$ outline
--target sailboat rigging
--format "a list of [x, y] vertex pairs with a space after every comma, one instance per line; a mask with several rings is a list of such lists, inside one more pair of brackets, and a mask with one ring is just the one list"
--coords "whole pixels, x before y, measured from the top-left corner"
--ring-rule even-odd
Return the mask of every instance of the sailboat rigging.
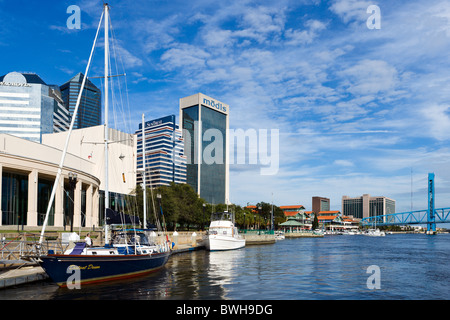
[[[39, 240], [38, 259], [36, 259], [52, 280], [60, 286], [67, 286], [67, 281], [72, 274], [71, 270], [79, 270], [79, 282], [82, 284], [95, 283], [138, 276], [156, 271], [163, 267], [167, 261], [171, 253], [168, 241], [159, 244], [151, 243], [144, 232], [134, 229], [129, 231], [123, 230], [110, 240], [108, 231], [107, 214], [111, 214], [108, 175], [109, 177], [108, 160], [109, 138], [108, 115], [109, 94], [108, 90], [109, 80], [109, 4], [104, 4], [102, 13], [86, 69], [85, 75], [88, 74], [94, 50], [101, 26], [102, 19], [104, 19], [105, 60], [104, 91], [105, 112], [104, 135], [105, 163], [105, 178], [103, 182], [105, 189], [105, 231], [104, 246], [96, 247], [87, 247], [85, 242], [76, 243], [75, 247], [68, 250], [61, 254], [57, 254], [51, 250], [46, 253], [41, 252], [45, 232], [51, 207], [55, 197], [56, 188], [61, 177], [64, 161], [69, 143], [70, 137], [74, 124], [87, 76], [84, 77], [82, 83], [62, 155]], [[146, 220], [144, 215], [144, 229]]]

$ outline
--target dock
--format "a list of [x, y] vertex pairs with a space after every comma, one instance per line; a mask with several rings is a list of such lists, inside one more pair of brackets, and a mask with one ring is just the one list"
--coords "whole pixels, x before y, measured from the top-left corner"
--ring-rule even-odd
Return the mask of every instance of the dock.
[[7, 270], [0, 271], [0, 289], [38, 281], [44, 280], [48, 278], [48, 277], [44, 270], [39, 266], [33, 265], [35, 266], [25, 266]]

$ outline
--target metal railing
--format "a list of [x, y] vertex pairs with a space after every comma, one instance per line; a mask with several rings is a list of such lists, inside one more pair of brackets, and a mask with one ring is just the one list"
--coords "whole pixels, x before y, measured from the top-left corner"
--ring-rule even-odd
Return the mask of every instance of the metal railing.
[[[39, 245], [37, 236], [33, 235], [33, 239], [28, 240], [18, 240], [21, 238], [29, 238], [20, 233], [18, 236], [11, 240], [2, 240], [0, 243], [0, 259], [5, 262], [10, 261], [35, 261], [41, 254], [47, 254], [51, 250], [55, 253], [62, 253], [67, 249], [68, 245], [61, 242], [61, 240], [45, 240], [41, 245]], [[51, 239], [54, 237], [49, 237]]]

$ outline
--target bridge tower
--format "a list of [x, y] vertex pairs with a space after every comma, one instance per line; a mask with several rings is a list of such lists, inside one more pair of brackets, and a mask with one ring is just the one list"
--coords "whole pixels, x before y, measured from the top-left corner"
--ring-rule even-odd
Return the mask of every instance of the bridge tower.
[[429, 173], [428, 178], [428, 200], [427, 221], [427, 234], [434, 234], [436, 233], [435, 212], [435, 196], [434, 177], [434, 173]]

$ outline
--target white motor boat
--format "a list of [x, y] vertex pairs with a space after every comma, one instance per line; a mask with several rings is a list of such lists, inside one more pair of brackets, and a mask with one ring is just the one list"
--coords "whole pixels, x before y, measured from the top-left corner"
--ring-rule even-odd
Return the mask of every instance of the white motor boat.
[[221, 212], [212, 214], [211, 221], [209, 229], [206, 240], [206, 246], [207, 250], [213, 251], [217, 251], [232, 250], [241, 248], [245, 247], [245, 238], [238, 234], [238, 230], [235, 226], [232, 218], [233, 218], [232, 214], [228, 212]]
[[383, 231], [378, 230], [380, 229], [370, 229], [365, 233], [364, 234], [364, 235], [369, 236], [385, 236], [385, 232]]
[[285, 238], [284, 232], [282, 231], [275, 231], [275, 240], [284, 240]]

